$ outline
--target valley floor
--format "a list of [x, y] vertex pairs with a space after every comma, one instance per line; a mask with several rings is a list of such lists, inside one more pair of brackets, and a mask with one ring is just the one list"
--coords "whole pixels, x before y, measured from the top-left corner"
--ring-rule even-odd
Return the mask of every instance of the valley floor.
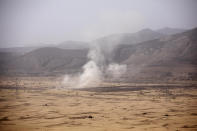
[[[128, 84], [124, 86], [111, 86], [99, 87], [84, 89], [69, 89], [61, 88], [54, 84], [49, 87], [45, 86], [50, 83], [59, 83], [53, 79], [46, 84], [35, 80], [35, 78], [31, 78], [31, 80], [17, 82], [16, 78], [5, 79], [1, 78], [0, 89], [0, 130], [3, 131], [41, 130], [74, 131], [119, 131], [126, 130], [124, 131], [137, 130], [154, 130], [158, 131], [167, 130], [175, 130], [180, 131], [189, 130], [193, 131], [197, 130], [197, 86], [195, 85], [178, 87], [176, 86], [162, 86], [152, 85], [145, 84], [142, 86], [129, 86]], [[30, 81], [36, 81], [34, 82], [30, 83]]]

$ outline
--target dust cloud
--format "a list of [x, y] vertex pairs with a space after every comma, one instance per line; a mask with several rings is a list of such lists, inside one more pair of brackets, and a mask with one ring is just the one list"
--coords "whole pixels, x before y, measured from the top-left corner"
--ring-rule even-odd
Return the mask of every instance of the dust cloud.
[[[126, 71], [127, 69], [127, 65], [123, 65], [116, 63], [112, 62], [112, 63], [107, 60], [110, 59], [106, 57], [104, 52], [106, 52], [106, 48], [101, 48], [101, 47], [98, 43], [94, 43], [90, 48], [87, 56], [89, 61], [82, 67], [83, 71], [81, 73], [68, 75], [67, 73], [64, 77], [63, 84], [64, 86], [71, 88], [79, 88], [90, 87], [94, 87], [98, 85], [104, 80], [106, 81], [106, 79], [117, 79], [121, 77]], [[108, 54], [112, 53], [112, 52], [115, 47], [111, 47], [109, 51], [107, 51]]]

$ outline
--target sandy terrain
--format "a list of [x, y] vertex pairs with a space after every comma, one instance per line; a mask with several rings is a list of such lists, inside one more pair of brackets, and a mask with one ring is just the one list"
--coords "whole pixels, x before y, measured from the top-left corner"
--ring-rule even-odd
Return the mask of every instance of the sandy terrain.
[[[197, 130], [197, 90], [196, 86], [180, 87], [175, 86], [157, 87], [157, 85], [153, 87], [149, 85], [146, 89], [146, 86], [114, 86], [113, 88], [109, 86], [91, 89], [73, 90], [63, 88], [59, 88], [57, 85], [45, 86], [48, 84], [32, 79], [34, 78], [21, 81], [16, 84], [16, 78], [10, 79], [1, 79], [0, 94], [0, 130], [3, 131], [27, 131], [35, 130], [80, 131], [98, 131], [147, 130], [154, 130], [158, 131], [167, 130], [177, 131], [192, 130]], [[59, 83], [54, 80], [52, 83]]]

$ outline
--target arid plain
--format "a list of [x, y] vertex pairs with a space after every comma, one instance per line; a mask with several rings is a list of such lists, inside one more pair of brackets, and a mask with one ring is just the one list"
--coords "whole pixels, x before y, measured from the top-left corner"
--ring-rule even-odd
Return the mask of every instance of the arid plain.
[[41, 130], [64, 130], [75, 131], [80, 130], [89, 131], [96, 130], [100, 131], [143, 130], [175, 130], [180, 131], [189, 130], [193, 131], [197, 130], [197, 92], [196, 83], [178, 83], [160, 84], [156, 83], [152, 84], [148, 83], [143, 84], [123, 83], [103, 83], [96, 87], [80, 89], [70, 89], [61, 85], [61, 78], [45, 77], [19, 77], [17, 78], [14, 77], [10, 78], [1, 78], [0, 97], [0, 129], [4, 131]]

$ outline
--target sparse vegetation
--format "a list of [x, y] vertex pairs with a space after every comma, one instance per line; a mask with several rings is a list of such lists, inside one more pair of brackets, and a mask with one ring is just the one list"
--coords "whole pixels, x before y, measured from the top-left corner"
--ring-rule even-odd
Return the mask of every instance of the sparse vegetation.
[[[2, 78], [0, 82], [1, 93], [0, 96], [0, 112], [1, 116], [0, 121], [0, 128], [6, 130], [35, 130], [39, 129], [52, 130], [70, 130], [74, 129], [78, 130], [106, 129], [110, 128], [110, 130], [128, 130], [132, 129], [139, 130], [152, 130], [153, 125], [157, 130], [165, 130], [170, 129], [174, 130], [191, 129], [196, 129], [197, 111], [196, 101], [197, 99], [197, 89], [195, 83], [178, 83], [171, 84], [125, 83], [103, 83], [98, 87], [83, 89], [77, 90], [79, 89], [72, 90], [65, 87], [61, 88], [60, 82], [62, 78], [46, 77], [17, 77], [19, 89], [16, 94], [14, 86], [16, 86], [16, 78]], [[183, 87], [176, 87], [180, 85]], [[176, 123], [171, 123], [176, 121]]]

